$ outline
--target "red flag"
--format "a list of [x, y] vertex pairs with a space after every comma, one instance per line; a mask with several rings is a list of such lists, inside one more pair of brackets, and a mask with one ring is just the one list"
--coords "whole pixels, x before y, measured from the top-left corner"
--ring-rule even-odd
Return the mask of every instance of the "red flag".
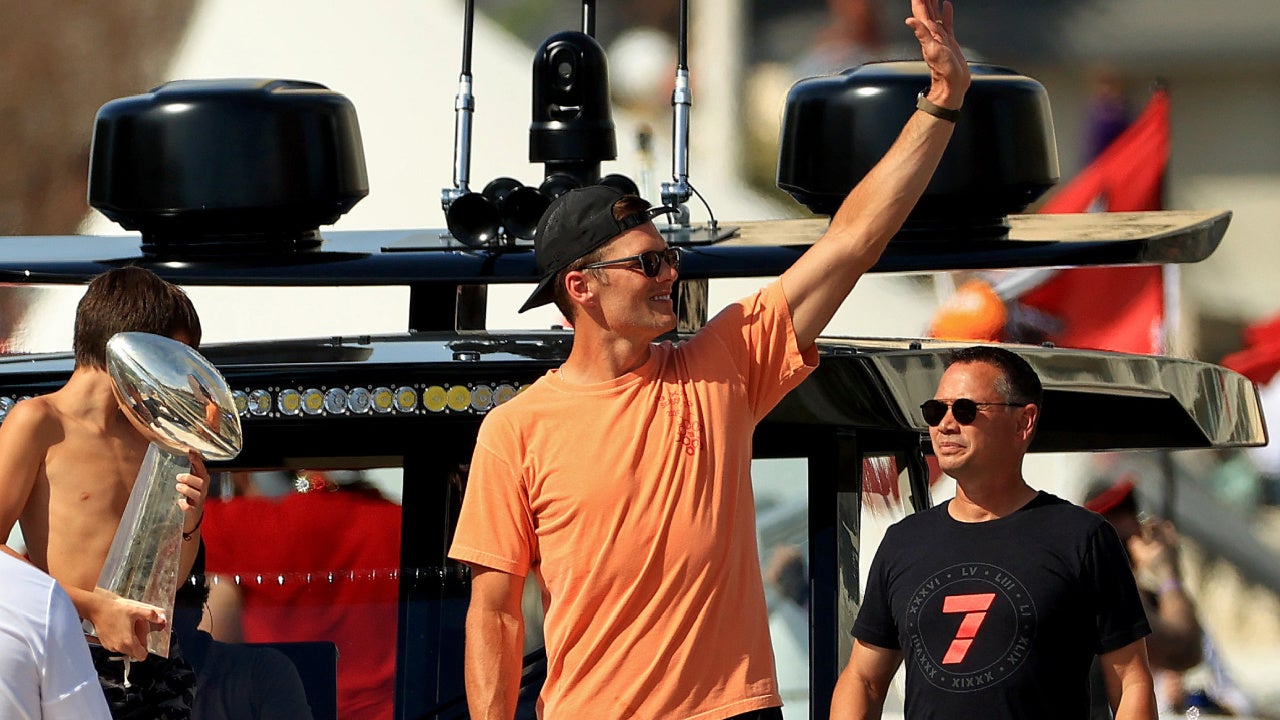
[[1115, 212], [1162, 210], [1162, 183], [1169, 155], [1169, 98], [1165, 89], [1156, 89], [1140, 116], [1069, 183], [1058, 189], [1046, 202], [1039, 212], [1046, 213], [1072, 213], [1087, 212], [1098, 202], [1107, 210]]
[[[1116, 267], [1067, 269], [1020, 297], [1020, 302], [1055, 317], [1061, 324], [1061, 330], [1047, 339], [1059, 346], [1157, 354], [1163, 350], [1163, 284], [1161, 267]], [[1156, 89], [1142, 114], [1073, 180], [1061, 188], [1042, 206], [1041, 213], [1085, 212], [1096, 208], [1111, 211], [1159, 210], [1162, 206], [1162, 186], [1169, 155], [1169, 98], [1165, 89]]]
[[1261, 386], [1267, 384], [1280, 372], [1280, 314], [1275, 317], [1249, 326], [1244, 332], [1246, 348], [1224, 357], [1221, 364], [1240, 373]]

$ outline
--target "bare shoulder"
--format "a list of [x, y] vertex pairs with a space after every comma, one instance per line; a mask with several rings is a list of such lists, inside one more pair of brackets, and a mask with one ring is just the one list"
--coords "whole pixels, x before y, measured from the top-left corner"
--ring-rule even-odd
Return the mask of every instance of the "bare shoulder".
[[0, 536], [6, 537], [15, 522], [24, 521], [23, 531], [27, 538], [29, 549], [42, 569], [48, 567], [43, 563], [44, 531], [41, 522], [28, 514], [35, 509], [37, 516], [41, 504], [47, 502], [47, 484], [43, 470], [50, 450], [65, 433], [57, 410], [43, 397], [21, 401], [11, 409], [0, 426]]
[[5, 440], [20, 440], [25, 443], [35, 442], [46, 447], [57, 439], [64, 431], [65, 416], [52, 396], [38, 396], [17, 403], [9, 412], [0, 426], [0, 446], [7, 444]]

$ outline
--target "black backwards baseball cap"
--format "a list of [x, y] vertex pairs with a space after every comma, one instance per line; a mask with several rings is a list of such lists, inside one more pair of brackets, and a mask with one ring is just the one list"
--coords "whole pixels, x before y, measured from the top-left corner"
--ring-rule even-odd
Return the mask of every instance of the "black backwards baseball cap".
[[626, 231], [651, 221], [659, 215], [679, 213], [679, 209], [671, 206], [650, 207], [617, 220], [614, 216], [613, 208], [625, 195], [618, 190], [604, 185], [594, 185], [569, 191], [552, 201], [538, 223], [534, 239], [535, 261], [540, 280], [535, 290], [518, 312], [523, 312], [552, 302], [554, 298], [554, 282], [557, 275], [573, 263]]

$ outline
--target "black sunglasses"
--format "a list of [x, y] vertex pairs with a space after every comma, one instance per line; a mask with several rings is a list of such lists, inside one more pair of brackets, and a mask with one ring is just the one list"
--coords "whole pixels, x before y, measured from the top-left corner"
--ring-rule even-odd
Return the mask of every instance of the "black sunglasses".
[[674, 270], [678, 271], [681, 263], [681, 249], [672, 247], [667, 249], [650, 251], [636, 255], [592, 263], [582, 266], [581, 269], [592, 269], [626, 265], [633, 265], [637, 263], [646, 277], [653, 278], [659, 274], [663, 262]]
[[949, 407], [956, 422], [962, 425], [968, 425], [975, 421], [980, 407], [989, 406], [1024, 407], [1031, 403], [991, 402], [977, 402], [967, 398], [959, 398], [949, 402], [933, 399], [923, 402], [920, 407], [924, 419], [931, 428], [940, 424], [946, 415]]

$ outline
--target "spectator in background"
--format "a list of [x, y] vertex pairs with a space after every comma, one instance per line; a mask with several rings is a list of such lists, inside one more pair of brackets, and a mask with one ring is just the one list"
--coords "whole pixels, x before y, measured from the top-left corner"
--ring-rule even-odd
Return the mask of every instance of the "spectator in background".
[[1087, 165], [1100, 155], [1115, 139], [1127, 129], [1132, 120], [1130, 108], [1124, 94], [1123, 84], [1119, 76], [1114, 70], [1107, 68], [1099, 68], [1093, 72], [1091, 93], [1086, 105], [1086, 113], [1083, 163]]
[[1202, 630], [1196, 617], [1194, 605], [1185, 591], [1178, 561], [1178, 539], [1171, 522], [1152, 519], [1140, 520], [1132, 481], [1126, 478], [1111, 485], [1095, 489], [1089, 494], [1085, 507], [1104, 516], [1112, 525], [1127, 549], [1131, 565], [1140, 588], [1152, 631], [1147, 640], [1149, 658], [1153, 669], [1184, 671], [1200, 663]]
[[5, 549], [0, 555], [0, 716], [8, 720], [107, 720], [110, 715], [84, 640], [79, 618], [68, 596], [51, 577]]
[[[1139, 510], [1133, 480], [1125, 477], [1113, 483], [1096, 485], [1087, 493], [1085, 507], [1100, 514], [1112, 524], [1126, 547], [1152, 631], [1147, 640], [1149, 659], [1156, 685], [1157, 700], [1162, 711], [1182, 712], [1192, 705], [1222, 714], [1253, 714], [1251, 703], [1227, 675], [1209, 638], [1199, 623], [1194, 603], [1185, 590], [1179, 562], [1179, 539], [1172, 523], [1166, 520], [1143, 517]], [[1188, 692], [1183, 682], [1183, 674], [1203, 662], [1209, 667], [1211, 685], [1202, 691]]]

